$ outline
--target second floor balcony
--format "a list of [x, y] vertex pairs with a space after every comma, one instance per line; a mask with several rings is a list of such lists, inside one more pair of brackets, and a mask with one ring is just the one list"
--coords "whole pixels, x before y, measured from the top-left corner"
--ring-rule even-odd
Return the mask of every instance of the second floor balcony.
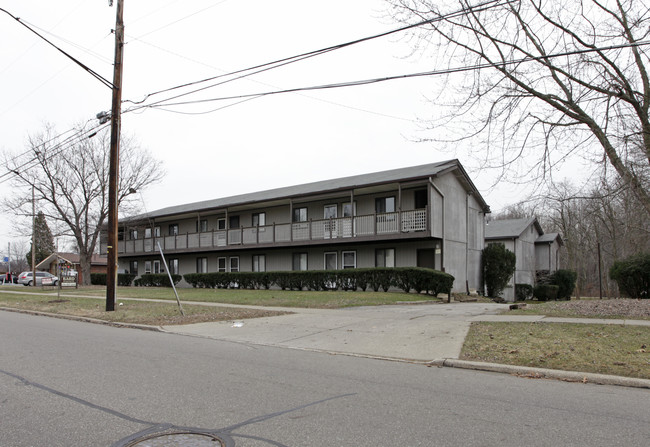
[[[430, 234], [427, 209], [414, 210], [316, 220], [259, 226], [172, 235], [122, 241], [118, 245], [118, 254], [144, 254], [158, 251], [158, 243], [165, 252], [180, 252], [262, 247], [292, 246], [355, 241], [424, 237]], [[102, 249], [106, 249], [104, 243]]]

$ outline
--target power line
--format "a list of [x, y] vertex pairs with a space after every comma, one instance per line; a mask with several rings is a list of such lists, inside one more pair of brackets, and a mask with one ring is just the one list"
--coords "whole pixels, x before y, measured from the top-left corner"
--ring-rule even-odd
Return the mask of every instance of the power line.
[[230, 76], [241, 75], [225, 81], [199, 88], [198, 89], [180, 94], [176, 97], [168, 98], [167, 101], [202, 91], [222, 84], [267, 71], [347, 47], [379, 38], [388, 36], [393, 34], [439, 21], [446, 20], [459, 16], [467, 14], [467, 11], [478, 12], [500, 6], [504, 3], [511, 3], [517, 0], [489, 0], [485, 2], [468, 8], [463, 8], [457, 11], [431, 19], [425, 20], [389, 31], [361, 38], [355, 40], [284, 58], [223, 74], [171, 87], [153, 92], [145, 95], [144, 99], [137, 101], [129, 100], [123, 101], [135, 104], [142, 104], [151, 97], [160, 94], [201, 84]]
[[37, 32], [18, 17], [15, 16], [6, 10], [0, 7], [0, 11], [4, 12], [30, 31], [56, 49], [82, 68], [109, 88], [113, 89], [114, 87], [112, 83], [90, 68], [72, 56]]
[[127, 110], [123, 113], [131, 112], [143, 108], [158, 108], [176, 106], [199, 104], [219, 101], [253, 99], [279, 94], [339, 88], [366, 85], [401, 79], [442, 75], [490, 68], [513, 65], [575, 55], [649, 45], [650, 41], [639, 42], [573, 51], [554, 54], [509, 60], [498, 63], [486, 63], [445, 69], [383, 77], [329, 84], [292, 88], [280, 90], [202, 99], [168, 103], [170, 101], [186, 95], [180, 95], [153, 103], [137, 106]]

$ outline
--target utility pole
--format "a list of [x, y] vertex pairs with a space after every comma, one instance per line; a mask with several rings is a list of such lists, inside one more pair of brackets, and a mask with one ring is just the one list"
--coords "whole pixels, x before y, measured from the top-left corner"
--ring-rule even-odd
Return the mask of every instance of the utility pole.
[[[107, 274], [106, 311], [115, 311], [118, 257], [118, 200], [119, 150], [121, 119], [121, 104], [124, 38], [123, 7], [123, 0], [117, 0], [115, 35], [115, 45], [114, 72], [112, 94], [111, 129], [110, 152], [108, 222], [107, 263]], [[113, 5], [113, 1], [109, 0], [109, 6]]]
[[35, 227], [35, 217], [36, 219], [35, 210], [35, 188], [32, 184], [32, 247], [31, 262], [32, 276], [33, 284], [32, 282], [33, 287], [36, 287], [36, 277], [35, 264], [36, 266], [35, 259], [36, 259], [35, 252], [36, 248]]

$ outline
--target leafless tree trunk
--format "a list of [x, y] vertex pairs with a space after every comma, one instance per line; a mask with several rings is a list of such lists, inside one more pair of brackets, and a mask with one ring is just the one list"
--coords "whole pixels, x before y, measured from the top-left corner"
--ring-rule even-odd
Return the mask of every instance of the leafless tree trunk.
[[[16, 193], [10, 206], [18, 216], [31, 216], [31, 187], [35, 189], [37, 208], [44, 213], [55, 234], [73, 239], [79, 252], [84, 284], [90, 284], [90, 268], [92, 256], [98, 245], [101, 228], [107, 218], [109, 137], [106, 131], [88, 135], [84, 130], [78, 128], [73, 137], [56, 137], [53, 127], [47, 126], [43, 132], [29, 139], [30, 150], [18, 155], [6, 156], [5, 163], [14, 174], [13, 183]], [[119, 194], [118, 199], [125, 214], [134, 203], [130, 195], [160, 180], [163, 174], [160, 162], [153, 159], [149, 153], [139, 148], [132, 139], [126, 139], [121, 142]]]

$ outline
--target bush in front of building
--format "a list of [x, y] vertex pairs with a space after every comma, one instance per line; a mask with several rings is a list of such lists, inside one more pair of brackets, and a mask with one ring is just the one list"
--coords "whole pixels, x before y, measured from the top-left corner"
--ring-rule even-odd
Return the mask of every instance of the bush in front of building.
[[546, 301], [557, 300], [559, 288], [559, 286], [550, 284], [539, 284], [534, 287], [533, 292], [533, 297], [540, 301]]
[[274, 286], [284, 290], [331, 290], [336, 289], [365, 291], [369, 288], [375, 291], [381, 290], [388, 291], [390, 287], [397, 287], [408, 293], [413, 290], [417, 293], [426, 292], [436, 295], [440, 293], [449, 293], [453, 285], [454, 277], [447, 273], [425, 268], [405, 267], [407, 268], [369, 268], [334, 270], [302, 271], [250, 272], [225, 272], [185, 274], [183, 277], [187, 283], [196, 288], [263, 288], [267, 289]]
[[617, 282], [619, 289], [622, 294], [631, 298], [650, 298], [650, 253], [638, 254], [615, 262], [610, 269], [609, 274], [610, 278]]
[[[140, 277], [134, 281], [134, 286], [147, 287], [172, 287], [168, 275], [164, 273], [160, 274], [145, 274]], [[182, 275], [171, 275], [175, 286], [182, 279]]]
[[495, 298], [499, 297], [509, 282], [515, 271], [516, 265], [516, 255], [512, 252], [506, 249], [503, 244], [491, 244], [482, 250], [482, 257], [484, 280], [487, 289], [487, 293], [489, 297]]
[[570, 300], [570, 299], [575, 288], [577, 277], [577, 272], [570, 270], [562, 269], [554, 272], [551, 276], [551, 284], [558, 286], [558, 290], [557, 299], [560, 300]]
[[[134, 279], [135, 279], [136, 275], [132, 274], [127, 274], [119, 273], [117, 276], [117, 285], [119, 286], [126, 287], [131, 286]], [[106, 274], [104, 273], [91, 273], [91, 285], [107, 285]]]
[[524, 301], [532, 298], [533, 294], [533, 286], [529, 284], [521, 283], [516, 283], [515, 286], [515, 297], [517, 301]]

